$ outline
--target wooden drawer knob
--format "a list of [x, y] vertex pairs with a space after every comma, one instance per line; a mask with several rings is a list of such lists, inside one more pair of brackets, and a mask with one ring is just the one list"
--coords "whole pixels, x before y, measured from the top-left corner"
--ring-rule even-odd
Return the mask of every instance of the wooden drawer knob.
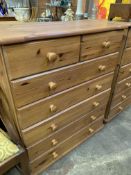
[[111, 42], [110, 41], [106, 41], [102, 43], [102, 46], [105, 48], [109, 48], [111, 46]]
[[131, 69], [129, 69], [130, 74], [131, 73]]
[[59, 142], [55, 139], [54, 139], [51, 141], [53, 146], [57, 145], [58, 143]]
[[49, 87], [50, 90], [55, 90], [57, 88], [57, 84], [54, 82], [49, 82], [48, 86], [49, 84]]
[[122, 95], [122, 99], [125, 100], [127, 97], [128, 96]]
[[122, 111], [123, 109], [122, 105], [121, 107], [120, 105], [119, 110]]
[[102, 85], [96, 85], [96, 89], [99, 90], [103, 89], [102, 88]]
[[94, 102], [93, 105], [95, 107], [97, 107], [101, 104], [98, 102]]
[[54, 131], [58, 128], [56, 124], [53, 123], [50, 127], [51, 127], [52, 131]]
[[50, 111], [52, 112], [56, 112], [57, 111], [57, 107], [53, 104], [51, 104], [50, 107]]
[[89, 132], [92, 134], [94, 131], [94, 129], [90, 128], [89, 127]]
[[56, 61], [57, 57], [57, 54], [53, 52], [49, 52], [48, 54], [47, 52], [47, 58], [49, 62], [53, 62]]
[[131, 83], [126, 83], [126, 85], [127, 87], [131, 87]]
[[100, 65], [99, 67], [99, 71], [105, 71], [106, 67], [105, 65]]
[[92, 121], [95, 121], [96, 120], [96, 116], [92, 116], [90, 117]]
[[53, 152], [52, 155], [55, 160], [58, 156], [59, 155], [55, 152]]

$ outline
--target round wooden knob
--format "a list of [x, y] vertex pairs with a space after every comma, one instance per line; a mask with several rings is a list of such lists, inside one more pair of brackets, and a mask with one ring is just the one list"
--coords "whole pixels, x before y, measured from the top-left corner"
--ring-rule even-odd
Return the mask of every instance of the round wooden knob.
[[52, 112], [56, 112], [57, 111], [57, 107], [53, 104], [51, 104], [50, 107], [50, 111]]
[[58, 143], [59, 142], [55, 139], [54, 139], [51, 141], [53, 146], [57, 145]]
[[121, 107], [120, 105], [119, 110], [121, 110], [122, 112], [123, 108], [122, 105]]
[[131, 83], [126, 83], [126, 85], [127, 87], [131, 87]]
[[95, 107], [97, 107], [101, 104], [98, 102], [94, 102], [93, 105]]
[[109, 48], [111, 46], [111, 42], [110, 41], [106, 41], [102, 43], [102, 46], [105, 48]]
[[57, 54], [53, 52], [49, 52], [48, 54], [47, 52], [47, 58], [49, 62], [53, 62], [56, 61], [57, 57]]
[[94, 129], [90, 128], [89, 127], [89, 132], [92, 134], [94, 131]]
[[92, 116], [90, 117], [92, 121], [95, 121], [96, 120], [96, 116]]
[[129, 69], [130, 74], [131, 73], [131, 69]]
[[53, 152], [52, 155], [55, 160], [58, 156], [59, 155], [55, 152]]
[[128, 96], [122, 95], [122, 99], [125, 100], [127, 97]]
[[57, 125], [53, 123], [50, 127], [51, 127], [52, 131], [55, 131], [57, 129]]
[[99, 90], [103, 89], [102, 88], [102, 85], [96, 85], [96, 89]]
[[50, 90], [55, 90], [57, 88], [57, 84], [54, 82], [49, 82], [48, 86], [49, 84], [49, 87]]
[[99, 71], [105, 71], [106, 67], [105, 65], [100, 65], [99, 67]]

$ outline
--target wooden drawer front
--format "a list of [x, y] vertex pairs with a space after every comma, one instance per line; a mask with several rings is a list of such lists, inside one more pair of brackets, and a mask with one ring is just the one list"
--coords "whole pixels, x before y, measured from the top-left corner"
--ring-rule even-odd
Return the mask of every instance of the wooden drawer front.
[[119, 50], [121, 43], [124, 32], [123, 30], [119, 30], [121, 31], [103, 32], [105, 33], [93, 34], [83, 36], [82, 40], [81, 53], [81, 60], [87, 60], [101, 56], [111, 53], [119, 51]]
[[99, 118], [103, 116], [104, 116], [105, 108], [106, 106], [104, 105], [98, 109], [86, 115], [80, 119], [76, 120], [78, 121], [73, 122], [66, 127], [57, 132], [46, 139], [40, 140], [42, 141], [37, 143], [39, 144], [35, 144], [35, 145], [28, 148], [28, 153], [30, 160], [34, 160], [37, 157], [51, 149], [52, 149], [63, 141], [65, 140], [77, 132], [81, 129], [87, 126], [92, 123]]
[[116, 87], [116, 91], [117, 93], [121, 93], [123, 91], [131, 88], [131, 75], [130, 77], [121, 81], [117, 83]]
[[112, 106], [113, 107], [119, 104], [120, 103], [121, 103], [126, 100], [130, 95], [131, 97], [131, 88], [128, 89], [123, 91], [124, 92], [117, 93], [117, 90], [116, 93], [113, 99]]
[[127, 47], [131, 47], [131, 28], [128, 35], [127, 46]]
[[45, 169], [50, 165], [60, 158], [64, 155], [66, 154], [80, 144], [88, 138], [97, 132], [102, 128], [103, 128], [103, 119], [104, 118], [100, 119], [90, 126], [84, 128], [75, 134], [64, 142], [62, 143], [53, 150], [51, 150], [46, 154], [45, 154], [31, 162], [30, 165], [30, 167], [32, 171], [32, 173], [36, 173], [37, 174]]
[[102, 77], [96, 79], [82, 84], [74, 88], [72, 88], [64, 92], [54, 96], [47, 98], [26, 106], [22, 108], [18, 109], [18, 116], [19, 122], [22, 128], [23, 129], [24, 129], [36, 123], [49, 118], [50, 117], [67, 108], [78, 103], [83, 100], [85, 100], [90, 97], [95, 95], [105, 90], [110, 88], [113, 77], [113, 73], [110, 73], [110, 74], [102, 76]]
[[5, 52], [6, 62], [10, 79], [13, 79], [26, 76], [29, 75], [42, 72], [48, 70], [78, 62], [79, 58], [80, 42], [80, 37], [69, 37], [71, 38], [67, 38], [52, 40], [50, 40], [38, 42], [26, 44], [17, 45], [9, 46], [5, 47]]
[[111, 119], [117, 115], [121, 112], [127, 107], [131, 105], [131, 95], [129, 98], [122, 103], [118, 105], [111, 109], [108, 119]]
[[70, 123], [76, 120], [77, 120], [86, 114], [87, 114], [92, 111], [97, 109], [104, 104], [106, 105], [109, 97], [110, 91], [111, 90], [108, 90], [96, 96], [86, 100], [78, 104], [71, 107], [55, 116], [49, 120], [39, 123], [29, 128], [22, 131], [24, 141], [27, 147], [30, 146], [44, 138], [45, 138], [59, 130], [66, 126]]
[[125, 50], [124, 53], [122, 61], [122, 65], [125, 65], [131, 63], [131, 48], [129, 48]]
[[70, 66], [68, 68], [64, 68], [46, 73], [41, 74], [24, 78], [18, 80], [12, 81], [11, 86], [12, 84], [12, 89], [15, 102], [17, 107], [20, 107], [29, 103], [36, 101], [40, 99], [54, 94], [61, 91], [89, 80], [100, 76], [110, 72], [114, 71], [117, 61], [117, 54], [113, 54], [101, 58], [94, 61], [80, 63], [76, 65]]
[[123, 66], [121, 68], [119, 74], [118, 81], [120, 81], [127, 78], [131, 76], [131, 64], [127, 64], [129, 65]]

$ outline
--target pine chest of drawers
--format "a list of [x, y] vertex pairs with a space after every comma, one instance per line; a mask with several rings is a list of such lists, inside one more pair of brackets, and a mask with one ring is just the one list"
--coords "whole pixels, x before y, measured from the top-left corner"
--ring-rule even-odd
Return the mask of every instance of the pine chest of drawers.
[[[100, 130], [103, 126], [104, 116], [112, 89], [111, 88], [115, 70], [119, 62], [119, 54], [124, 36], [128, 29], [127, 23], [123, 24], [103, 21], [79, 21], [79, 22], [39, 24], [35, 23], [28, 24], [10, 23], [3, 23], [2, 27], [5, 31], [0, 30], [1, 37], [0, 40], [1, 47], [0, 54], [0, 89], [1, 111], [2, 119], [8, 129], [7, 118], [15, 132], [15, 139], [22, 142], [26, 149], [29, 157], [29, 166], [31, 174], [37, 174], [42, 171], [54, 162], [91, 136]], [[123, 79], [127, 77], [130, 73], [127, 69], [131, 70], [130, 60], [126, 59], [125, 62], [129, 65], [124, 65], [121, 69], [124, 73], [119, 77], [121, 86], [117, 87], [120, 89], [124, 88], [122, 83]], [[129, 47], [125, 52], [128, 56]], [[10, 34], [14, 29], [16, 34]], [[127, 91], [124, 95], [128, 95], [131, 93]], [[127, 78], [124, 83], [127, 85]], [[117, 102], [113, 102], [115, 107]], [[117, 96], [116, 101], [120, 100]], [[5, 35], [1, 35], [3, 31]]]

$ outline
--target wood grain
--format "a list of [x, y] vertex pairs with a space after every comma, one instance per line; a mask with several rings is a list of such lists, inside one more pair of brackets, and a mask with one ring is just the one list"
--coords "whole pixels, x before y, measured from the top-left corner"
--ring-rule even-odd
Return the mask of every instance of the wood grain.
[[117, 115], [123, 111], [128, 107], [131, 106], [131, 96], [129, 96], [128, 99], [123, 102], [118, 104], [118, 105], [111, 109], [108, 120], [109, 121], [113, 118], [117, 116]]
[[120, 69], [119, 74], [118, 81], [120, 81], [127, 78], [131, 76], [131, 64], [127, 64], [129, 65], [122, 66]]
[[[66, 154], [77, 146], [88, 138], [93, 135], [97, 132], [102, 128], [103, 128], [103, 118], [97, 121], [93, 124], [90, 126], [86, 127], [79, 131], [71, 137], [54, 149], [54, 151], [49, 151], [48, 154], [44, 155], [43, 155], [32, 162], [30, 163], [30, 167], [32, 171], [33, 174], [37, 174], [41, 172], [45, 169], [51, 164], [53, 163], [61, 157]], [[58, 155], [54, 160], [53, 156], [54, 154], [52, 153], [57, 153]], [[95, 131], [91, 134], [89, 131], [90, 127], [91, 128]]]
[[3, 122], [7, 130], [9, 135], [11, 136], [12, 140], [16, 143], [21, 143], [20, 135], [19, 130], [19, 125], [18, 125], [16, 113], [11, 92], [8, 78], [6, 70], [4, 63], [4, 59], [3, 57], [2, 50], [0, 47], [0, 115], [1, 119]]
[[[7, 67], [8, 73], [10, 79], [14, 79], [22, 77], [29, 75], [38, 73], [46, 71], [52, 69], [75, 63], [77, 63], [79, 60], [80, 40], [80, 36], [76, 37], [62, 38], [61, 39], [53, 40], [48, 40], [39, 42], [29, 43], [18, 45], [13, 45], [4, 47], [4, 54]], [[55, 54], [56, 58], [52, 59], [49, 60], [48, 55], [48, 54], [53, 53]]]
[[80, 20], [80, 21], [60, 22], [39, 23], [37, 22], [24, 23], [16, 22], [1, 22], [0, 33], [0, 43], [1, 45], [8, 44], [19, 43], [31, 41], [38, 40], [53, 38], [59, 38], [67, 36], [75, 36], [77, 35], [102, 32], [112, 30], [118, 30], [128, 28], [130, 25], [131, 27], [131, 23], [114, 22], [110, 22], [106, 20]]
[[[75, 87], [58, 94], [42, 100], [36, 102], [18, 109], [17, 112], [20, 125], [21, 129], [24, 129], [36, 123], [49, 118], [58, 113], [66, 109], [71, 106], [76, 104], [83, 100], [85, 100], [90, 97], [96, 95], [101, 92], [109, 88], [111, 88], [111, 85], [113, 77], [113, 73], [111, 73], [106, 75], [99, 77], [101, 78], [94, 79], [90, 81], [86, 82]], [[50, 110], [50, 106], [52, 105], [56, 106], [56, 111], [52, 112]]]
[[112, 104], [112, 108], [116, 106], [120, 103], [121, 103], [126, 100], [127, 100], [128, 97], [131, 96], [131, 88], [127, 88], [126, 90], [122, 91], [119, 93], [118, 94], [117, 89], [114, 95], [113, 101]]
[[120, 47], [120, 42], [122, 42], [122, 38], [124, 33], [124, 30], [122, 30], [118, 31], [106, 32], [97, 34], [85, 35], [82, 37], [81, 50], [81, 60], [85, 60], [94, 59], [94, 58], [102, 56], [110, 53], [117, 52], [119, 51]]
[[[38, 100], [51, 95], [55, 94], [64, 90], [68, 88], [70, 88], [83, 82], [93, 79], [110, 72], [114, 71], [115, 67], [117, 63], [117, 54], [111, 54], [89, 62], [85, 62], [76, 64], [75, 65], [55, 70], [49, 72], [36, 75], [12, 81], [11, 84], [13, 94], [16, 106], [20, 107]], [[56, 84], [56, 88], [54, 90], [50, 90], [49, 87], [49, 83], [52, 82]], [[99, 67], [104, 65], [105, 69], [106, 70], [100, 70]]]
[[[46, 121], [41, 122], [29, 128], [22, 131], [23, 136], [25, 145], [28, 147], [36, 143], [42, 139], [47, 137], [50, 135], [66, 126], [68, 124], [78, 119], [84, 115], [98, 108], [103, 105], [103, 103], [107, 104], [108, 99], [110, 91], [108, 90], [98, 95], [81, 102], [82, 103], [79, 103], [58, 114], [51, 119]], [[100, 105], [96, 106], [94, 106], [94, 102], [95, 104], [96, 102]], [[53, 124], [53, 129], [52, 127]]]
[[127, 45], [127, 47], [131, 47], [131, 27], [128, 34]]
[[[74, 122], [72, 122], [68, 125], [59, 131], [54, 134], [53, 134], [49, 137], [47, 139], [43, 139], [39, 142], [37, 144], [33, 145], [32, 146], [28, 148], [28, 153], [30, 161], [32, 161], [37, 157], [38, 157], [57, 146], [59, 144], [64, 141], [71, 136], [83, 128], [89, 125], [104, 115], [106, 104], [103, 105], [103, 106], [92, 112], [82, 117]], [[93, 116], [96, 119], [92, 119]], [[54, 141], [56, 142], [53, 142]]]
[[128, 49], [125, 49], [122, 61], [122, 65], [125, 65], [131, 63], [131, 48], [126, 48]]
[[126, 85], [127, 83], [130, 84], [131, 84], [131, 76], [129, 77], [128, 78], [123, 80], [119, 82], [117, 82], [116, 87], [116, 92], [119, 93], [125, 90], [131, 88]]

